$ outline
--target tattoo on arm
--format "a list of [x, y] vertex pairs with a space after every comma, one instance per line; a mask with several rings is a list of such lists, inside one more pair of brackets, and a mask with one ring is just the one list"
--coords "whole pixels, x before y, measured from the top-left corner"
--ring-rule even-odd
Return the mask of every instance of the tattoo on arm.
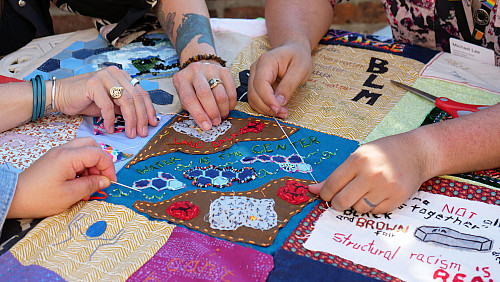
[[215, 51], [214, 39], [211, 30], [210, 23], [209, 19], [202, 15], [189, 13], [184, 15], [182, 22], [177, 29], [177, 35], [175, 44], [175, 48], [179, 59], [182, 52], [185, 48], [195, 37], [199, 36], [198, 40], [198, 44], [205, 43], [209, 44]]
[[171, 13], [170, 12], [166, 15], [163, 13], [161, 5], [158, 9], [158, 12], [157, 17], [167, 36], [172, 42], [173, 38], [173, 31], [175, 20], [176, 13], [175, 12]]

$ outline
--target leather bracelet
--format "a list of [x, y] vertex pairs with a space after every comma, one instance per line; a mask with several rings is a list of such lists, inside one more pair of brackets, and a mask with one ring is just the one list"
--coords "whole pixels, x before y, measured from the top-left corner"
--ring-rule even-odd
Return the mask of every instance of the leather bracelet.
[[213, 54], [201, 54], [192, 57], [185, 61], [180, 68], [180, 70], [184, 69], [185, 68], [190, 64], [196, 62], [198, 62], [204, 60], [213, 60], [217, 62], [222, 66], [225, 67], [227, 62], [220, 57]]

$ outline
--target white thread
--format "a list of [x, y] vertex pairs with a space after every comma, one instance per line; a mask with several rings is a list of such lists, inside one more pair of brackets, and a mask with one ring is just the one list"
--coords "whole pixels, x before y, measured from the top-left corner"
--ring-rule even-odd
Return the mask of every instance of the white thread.
[[[305, 159], [301, 156], [295, 147], [287, 134], [279, 122], [274, 116], [273, 118], [276, 122], [288, 140], [291, 145], [294, 149], [297, 154], [304, 162], [305, 164]], [[312, 173], [312, 171], [309, 171], [309, 173], [313, 179], [316, 183], [317, 184], [318, 182]]]
[[140, 192], [141, 192], [141, 191], [132, 187], [113, 181], [109, 181], [113, 184], [114, 184], [122, 186], [135, 191]]

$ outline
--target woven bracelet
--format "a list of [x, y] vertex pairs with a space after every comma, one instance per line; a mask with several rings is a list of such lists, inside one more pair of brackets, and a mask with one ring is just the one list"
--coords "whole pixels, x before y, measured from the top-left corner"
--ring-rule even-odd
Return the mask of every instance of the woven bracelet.
[[181, 70], [185, 68], [190, 64], [196, 62], [198, 62], [204, 60], [213, 60], [217, 62], [222, 66], [225, 67], [227, 62], [220, 57], [213, 54], [201, 54], [199, 55], [193, 56], [183, 63], [179, 70]]

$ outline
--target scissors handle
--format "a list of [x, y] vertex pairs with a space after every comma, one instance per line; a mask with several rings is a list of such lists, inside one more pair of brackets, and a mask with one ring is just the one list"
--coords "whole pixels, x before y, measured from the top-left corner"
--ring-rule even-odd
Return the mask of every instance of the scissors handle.
[[474, 105], [461, 103], [457, 102], [445, 97], [438, 97], [435, 102], [436, 107], [446, 112], [455, 118], [469, 114], [490, 107], [486, 105]]

